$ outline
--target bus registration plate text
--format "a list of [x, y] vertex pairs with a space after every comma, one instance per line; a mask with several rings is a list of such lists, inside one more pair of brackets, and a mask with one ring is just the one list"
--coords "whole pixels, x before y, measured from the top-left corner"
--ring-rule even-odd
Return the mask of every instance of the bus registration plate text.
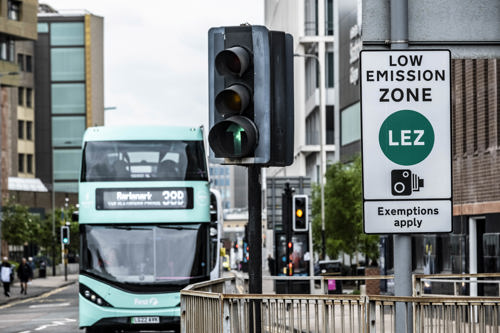
[[160, 318], [156, 316], [154, 317], [132, 317], [131, 319], [131, 323], [134, 324], [159, 324], [160, 322]]

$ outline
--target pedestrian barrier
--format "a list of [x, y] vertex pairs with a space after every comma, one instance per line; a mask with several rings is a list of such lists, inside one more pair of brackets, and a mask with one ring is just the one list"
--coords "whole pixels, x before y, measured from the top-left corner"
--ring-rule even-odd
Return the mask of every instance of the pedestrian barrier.
[[[236, 293], [239, 283], [236, 278], [226, 278], [192, 285], [181, 291], [181, 332], [186, 333], [205, 332], [224, 333], [291, 332], [295, 333], [302, 332], [396, 332], [395, 323], [396, 304], [399, 314], [409, 319], [405, 321], [405, 332], [448, 332], [452, 333], [471, 332], [500, 332], [500, 297], [428, 296], [401, 297], [377, 295], [328, 295], [264, 294], [260, 295]], [[419, 278], [414, 278], [414, 288], [420, 282]], [[429, 275], [422, 278], [429, 279]]]

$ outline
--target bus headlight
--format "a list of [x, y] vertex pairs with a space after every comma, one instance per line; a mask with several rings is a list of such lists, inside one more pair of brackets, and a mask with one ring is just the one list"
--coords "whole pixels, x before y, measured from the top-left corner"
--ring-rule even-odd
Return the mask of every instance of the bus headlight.
[[80, 294], [90, 301], [100, 306], [113, 307], [109, 303], [105, 301], [102, 297], [86, 286], [81, 283], [80, 284]]

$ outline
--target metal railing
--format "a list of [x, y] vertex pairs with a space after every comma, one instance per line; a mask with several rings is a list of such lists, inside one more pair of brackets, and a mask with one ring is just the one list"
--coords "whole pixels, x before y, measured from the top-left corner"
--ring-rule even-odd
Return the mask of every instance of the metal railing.
[[489, 296], [500, 297], [500, 273], [482, 273], [480, 274], [437, 274], [431, 275], [417, 274], [413, 275], [414, 295], [440, 295], [461, 296], [468, 295], [475, 296], [478, 292], [478, 287], [482, 289], [482, 294]]
[[[181, 291], [181, 333], [204, 332], [224, 333], [289, 332], [395, 332], [395, 313], [396, 304], [402, 305], [407, 318], [413, 318], [411, 322], [406, 322], [407, 332], [413, 327], [413, 332], [493, 332], [500, 333], [500, 297], [423, 296], [401, 297], [373, 295], [323, 295], [269, 294], [257, 295], [236, 293], [237, 290], [244, 291], [242, 281], [235, 278], [227, 278], [193, 285]], [[414, 290], [418, 290], [417, 285], [435, 277], [423, 276], [414, 277]], [[381, 277], [354, 277], [356, 279], [378, 279]], [[339, 280], [349, 280], [353, 277], [335, 277]], [[447, 276], [446, 279], [454, 280], [452, 276]], [[472, 279], [479, 277], [471, 275]]]

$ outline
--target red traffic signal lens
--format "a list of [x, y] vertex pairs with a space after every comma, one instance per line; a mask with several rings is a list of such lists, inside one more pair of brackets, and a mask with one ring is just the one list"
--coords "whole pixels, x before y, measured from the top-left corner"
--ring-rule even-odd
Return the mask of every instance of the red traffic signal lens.
[[239, 46], [235, 46], [224, 50], [220, 52], [216, 55], [215, 62], [216, 69], [220, 75], [230, 75], [241, 76], [246, 71], [250, 64], [251, 56], [249, 52], [244, 48]]

